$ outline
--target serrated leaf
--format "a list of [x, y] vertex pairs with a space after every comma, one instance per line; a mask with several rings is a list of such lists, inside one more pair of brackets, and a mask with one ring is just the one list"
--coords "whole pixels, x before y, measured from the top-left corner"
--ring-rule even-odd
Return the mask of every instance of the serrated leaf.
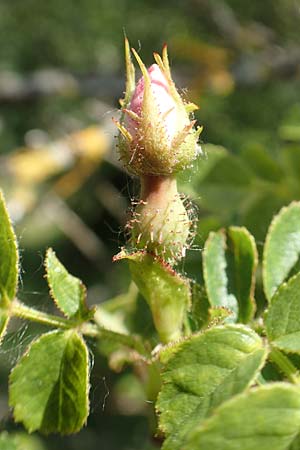
[[168, 265], [158, 258], [144, 252], [138, 252], [131, 254], [122, 252], [113, 259], [115, 260], [128, 259], [132, 277], [142, 295], [148, 303], [152, 312], [153, 320], [162, 342], [167, 342], [179, 338], [185, 313], [190, 303], [191, 295], [189, 281], [181, 276]]
[[46, 273], [51, 295], [59, 309], [69, 318], [75, 317], [85, 319], [89, 317], [90, 312], [86, 305], [86, 289], [81, 280], [70, 274], [56, 256], [54, 251], [52, 249], [48, 249], [45, 261]]
[[299, 387], [283, 383], [277, 383], [272, 385], [264, 386], [242, 394], [226, 402], [217, 409], [212, 416], [194, 428], [181, 450], [193, 450], [197, 449], [206, 450], [283, 450], [287, 449], [299, 431], [300, 423], [300, 391]]
[[18, 278], [18, 254], [16, 238], [6, 207], [4, 198], [2, 193], [0, 190], [0, 307], [7, 307], [10, 300], [13, 300], [16, 294]]
[[229, 318], [232, 316], [232, 311], [222, 306], [216, 306], [212, 307], [208, 299], [206, 291], [204, 286], [198, 285], [197, 283], [193, 283], [192, 288], [192, 305], [191, 310], [189, 315], [190, 323], [191, 327], [194, 332], [206, 328], [224, 323]]
[[160, 428], [168, 437], [163, 447], [164, 450], [179, 450], [186, 435], [195, 425], [199, 423], [217, 406], [232, 396], [242, 391], [254, 380], [266, 357], [266, 353], [261, 339], [254, 331], [242, 325], [227, 325], [220, 327], [214, 327], [201, 334], [193, 336], [182, 343], [174, 346], [172, 357], [172, 347], [169, 348], [167, 358], [168, 362], [162, 375], [163, 385], [157, 404], [157, 408], [160, 413]]
[[87, 347], [82, 338], [77, 332], [70, 330], [68, 331], [56, 331], [45, 334], [31, 344], [29, 348], [12, 371], [10, 375], [9, 396], [10, 404], [14, 409], [14, 417], [17, 422], [22, 422], [30, 433], [37, 430], [47, 434], [53, 432], [64, 434], [71, 434], [80, 430], [87, 418], [89, 408], [88, 397], [89, 382], [88, 378], [89, 366]]
[[254, 303], [253, 294], [255, 283], [255, 274], [257, 263], [257, 252], [254, 239], [250, 233], [243, 227], [230, 227], [226, 236], [225, 231], [211, 232], [205, 246], [203, 254], [203, 260], [204, 276], [208, 298], [213, 306], [222, 306], [233, 311], [233, 316], [232, 321], [236, 319], [241, 322], [246, 323], [252, 318], [254, 311]]
[[274, 295], [266, 315], [266, 320], [265, 322], [267, 335], [272, 344], [281, 349], [290, 352], [300, 353], [300, 280], [300, 273], [294, 276], [288, 282], [281, 285]]
[[273, 295], [282, 282], [286, 279], [297, 262], [300, 254], [300, 202], [293, 202], [287, 207], [282, 208], [278, 215], [275, 216], [269, 228], [264, 248], [263, 263], [263, 280], [266, 297], [270, 302]]
[[213, 307], [209, 309], [210, 317], [210, 322], [209, 326], [218, 325], [222, 324], [227, 321], [228, 323], [228, 320], [226, 320], [232, 316], [232, 311], [224, 307]]

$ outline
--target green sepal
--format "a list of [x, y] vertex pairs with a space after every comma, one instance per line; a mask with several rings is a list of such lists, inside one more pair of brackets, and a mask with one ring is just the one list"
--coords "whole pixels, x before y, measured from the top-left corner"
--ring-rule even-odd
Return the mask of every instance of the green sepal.
[[187, 310], [190, 306], [191, 294], [189, 281], [180, 275], [161, 259], [150, 254], [142, 251], [130, 254], [123, 251], [115, 256], [114, 260], [128, 259], [132, 277], [142, 295], [149, 304], [152, 314], [154, 323], [162, 342], [166, 343], [172, 340], [180, 338], [181, 334], [182, 326]]
[[135, 68], [131, 60], [130, 47], [128, 39], [125, 36], [125, 42], [124, 40], [125, 48], [125, 53], [126, 75], [126, 84], [125, 95], [124, 99], [120, 101], [122, 107], [125, 108], [129, 105], [131, 97], [134, 91], [135, 87]]

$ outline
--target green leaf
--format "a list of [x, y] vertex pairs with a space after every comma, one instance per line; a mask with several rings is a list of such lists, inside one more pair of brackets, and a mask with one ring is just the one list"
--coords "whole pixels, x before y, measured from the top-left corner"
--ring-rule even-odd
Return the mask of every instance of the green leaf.
[[272, 344], [281, 349], [290, 352], [300, 353], [300, 272], [287, 282], [282, 284], [273, 296], [272, 301], [267, 312], [265, 322], [267, 335]]
[[56, 331], [45, 334], [31, 344], [28, 350], [11, 373], [9, 391], [10, 404], [14, 409], [15, 421], [23, 423], [30, 433], [37, 430], [47, 434], [53, 432], [64, 434], [74, 433], [80, 430], [86, 420], [89, 408], [88, 403], [88, 394], [89, 384], [88, 375], [89, 369], [88, 350], [81, 336], [73, 330], [67, 331]]
[[225, 255], [226, 243], [226, 236], [224, 230], [220, 230], [219, 232], [211, 232], [205, 244], [203, 255], [203, 264], [204, 278], [207, 292], [210, 303], [214, 306], [223, 306], [233, 311], [235, 319], [237, 316], [237, 308], [238, 310], [237, 299], [232, 294], [228, 292], [228, 280], [226, 272], [227, 263]]
[[232, 311], [222, 306], [212, 307], [208, 299], [206, 291], [204, 287], [196, 283], [192, 283], [192, 305], [191, 310], [189, 316], [190, 325], [193, 332], [213, 326], [221, 324], [227, 321], [232, 315]]
[[253, 317], [254, 309], [254, 302], [253, 295], [255, 283], [255, 274], [257, 263], [257, 252], [254, 239], [250, 233], [243, 227], [230, 227], [228, 231], [227, 238], [224, 230], [210, 233], [208, 240], [206, 242], [203, 254], [203, 260], [204, 276], [208, 297], [212, 306], [222, 306], [233, 311], [234, 315], [233, 320], [237, 318], [238, 321], [246, 323]]
[[18, 254], [16, 238], [6, 207], [4, 198], [2, 193], [0, 190], [0, 307], [7, 307], [10, 300], [13, 300], [16, 294], [18, 279]]
[[228, 263], [229, 291], [233, 293], [238, 303], [238, 321], [240, 322], [247, 323], [253, 316], [255, 308], [254, 298], [255, 276], [258, 260], [256, 245], [253, 237], [246, 228], [233, 226], [228, 229], [228, 236], [227, 243], [228, 247], [227, 256]]
[[181, 450], [193, 450], [197, 449], [206, 450], [286, 450], [299, 431], [300, 425], [300, 388], [282, 382], [258, 388], [235, 397], [218, 408], [212, 416], [194, 428]]
[[209, 326], [212, 326], [222, 324], [229, 321], [228, 320], [226, 320], [232, 316], [232, 311], [224, 307], [213, 307], [209, 309], [210, 317], [210, 321]]
[[263, 280], [266, 297], [270, 302], [273, 295], [282, 282], [286, 279], [297, 262], [300, 254], [300, 202], [293, 202], [287, 207], [282, 208], [278, 215], [275, 216], [269, 228], [264, 248], [263, 265]]
[[142, 251], [131, 254], [121, 252], [113, 260], [128, 259], [133, 281], [135, 282], [139, 290], [149, 305], [153, 316], [153, 320], [162, 342], [167, 342], [176, 339], [180, 337], [184, 317], [191, 300], [190, 286], [188, 280], [184, 278], [177, 273], [167, 264], [160, 259]]
[[209, 414], [220, 404], [232, 396], [244, 390], [256, 377], [265, 360], [266, 354], [261, 338], [249, 328], [242, 325], [228, 325], [220, 327], [214, 327], [201, 334], [193, 336], [180, 344], [174, 346], [172, 356], [172, 346], [167, 350], [167, 354], [163, 354], [163, 361], [167, 361], [166, 367], [162, 375], [163, 385], [157, 404], [157, 408], [160, 413], [160, 428], [168, 437], [164, 445], [163, 450], [180, 450], [182, 442], [189, 431]]
[[204, 287], [196, 283], [193, 283], [191, 292], [192, 296], [191, 319], [195, 329], [198, 330], [207, 327], [211, 319], [210, 309], [211, 307], [210, 303], [207, 297], [206, 291], [205, 291]]
[[60, 310], [69, 318], [73, 317], [85, 319], [88, 319], [91, 312], [87, 307], [86, 302], [86, 289], [81, 280], [71, 275], [61, 263], [56, 256], [54, 251], [49, 248], [46, 254], [45, 264], [48, 284], [50, 289], [51, 296]]

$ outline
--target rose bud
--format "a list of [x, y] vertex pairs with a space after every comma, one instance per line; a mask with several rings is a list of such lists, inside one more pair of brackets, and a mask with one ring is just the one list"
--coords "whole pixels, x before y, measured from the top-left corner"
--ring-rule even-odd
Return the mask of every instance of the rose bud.
[[126, 56], [127, 78], [125, 98], [121, 103], [123, 112], [121, 122], [116, 124], [120, 131], [119, 147], [121, 159], [129, 171], [138, 175], [168, 175], [173, 174], [190, 165], [199, 153], [199, 148], [197, 144], [198, 138], [203, 128], [194, 128], [195, 121], [190, 119], [190, 113], [197, 109], [196, 105], [184, 102], [177, 90], [171, 76], [166, 46], [164, 46], [162, 57], [155, 53], [154, 57], [156, 62], [147, 70], [141, 59], [134, 49], [131, 49], [140, 67], [142, 76], [135, 86], [134, 68], [131, 60], [128, 42], [126, 40]]

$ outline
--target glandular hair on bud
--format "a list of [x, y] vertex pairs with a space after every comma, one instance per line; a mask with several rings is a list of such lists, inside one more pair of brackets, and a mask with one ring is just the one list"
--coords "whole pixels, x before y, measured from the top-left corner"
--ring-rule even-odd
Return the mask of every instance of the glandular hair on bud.
[[166, 261], [172, 264], [184, 257], [189, 244], [190, 231], [191, 227], [191, 220], [184, 204], [183, 200], [177, 190], [177, 186], [176, 179], [172, 177], [158, 176], [145, 176], [141, 178], [141, 198], [133, 211], [132, 216], [127, 225], [127, 228], [130, 234], [129, 242], [132, 249], [141, 249], [161, 257]]

